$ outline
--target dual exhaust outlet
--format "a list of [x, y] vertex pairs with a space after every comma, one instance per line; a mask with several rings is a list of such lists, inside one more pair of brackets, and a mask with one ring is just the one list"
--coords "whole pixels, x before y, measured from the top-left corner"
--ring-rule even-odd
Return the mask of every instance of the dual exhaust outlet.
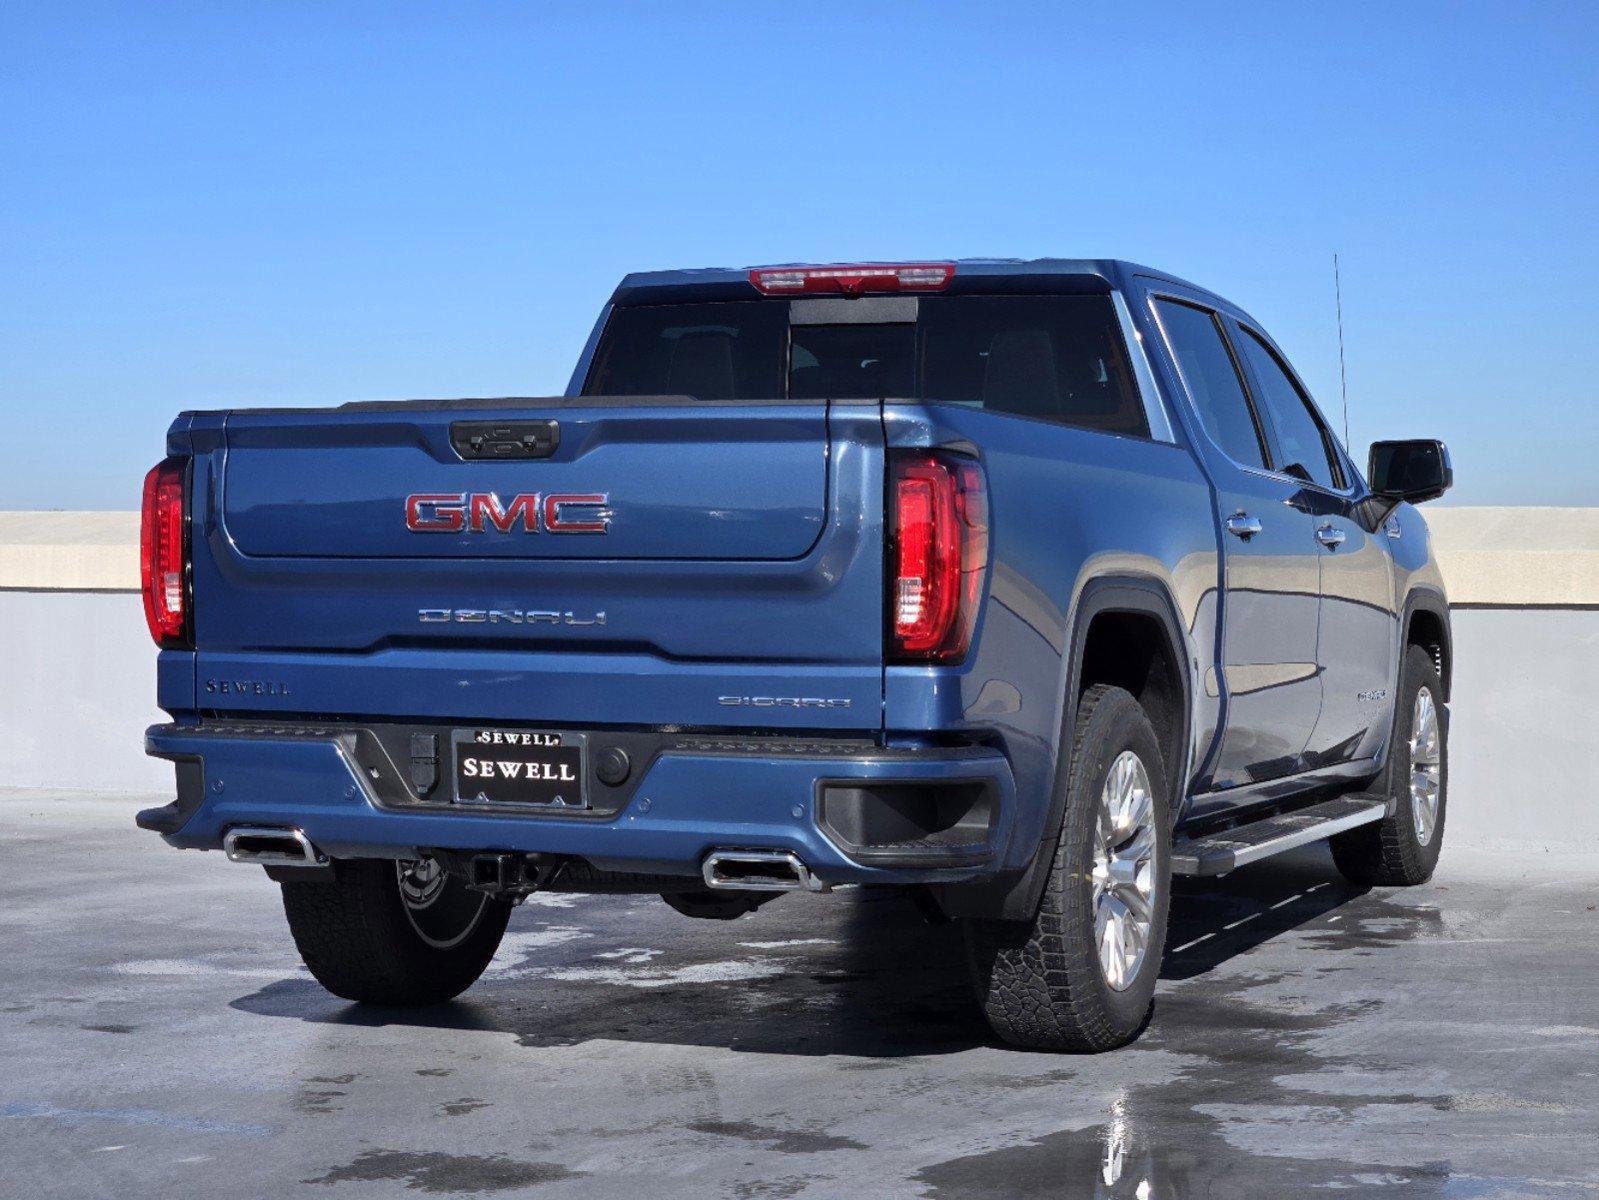
[[[702, 877], [708, 889], [721, 891], [822, 892], [831, 890], [830, 885], [815, 876], [797, 855], [787, 850], [727, 850], [712, 851], [702, 863]], [[226, 833], [222, 842], [227, 858], [234, 862], [265, 866], [294, 867], [320, 867], [329, 861], [299, 828], [235, 827]], [[473, 880], [480, 888], [487, 881]]]
[[236, 827], [225, 833], [223, 847], [228, 859], [234, 862], [267, 866], [300, 867], [317, 867], [326, 865], [328, 860], [298, 828]]
[[702, 866], [702, 875], [707, 888], [714, 890], [760, 891], [796, 891], [823, 892], [831, 890], [831, 885], [815, 877], [803, 861], [793, 852], [774, 850], [715, 850], [706, 857]]

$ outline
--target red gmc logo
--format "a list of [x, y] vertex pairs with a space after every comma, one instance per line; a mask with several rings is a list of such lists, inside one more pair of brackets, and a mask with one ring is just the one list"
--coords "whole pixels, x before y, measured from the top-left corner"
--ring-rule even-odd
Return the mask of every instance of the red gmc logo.
[[607, 493], [577, 494], [516, 494], [507, 503], [494, 493], [420, 493], [406, 497], [406, 526], [412, 532], [479, 533], [492, 530], [508, 534], [519, 527], [525, 532], [606, 534], [611, 520]]

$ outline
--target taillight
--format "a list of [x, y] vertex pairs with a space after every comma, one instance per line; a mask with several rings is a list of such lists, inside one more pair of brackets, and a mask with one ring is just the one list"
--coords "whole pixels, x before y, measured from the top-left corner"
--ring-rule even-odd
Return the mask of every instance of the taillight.
[[141, 577], [145, 612], [151, 635], [157, 644], [166, 648], [187, 644], [189, 609], [187, 555], [184, 502], [184, 461], [169, 458], [150, 470], [144, 481], [141, 529]]
[[954, 263], [923, 263], [919, 264], [864, 264], [759, 268], [750, 271], [750, 282], [765, 294], [858, 294], [864, 292], [917, 292], [942, 290], [947, 287], [955, 272]]
[[894, 658], [948, 663], [960, 660], [969, 648], [982, 595], [988, 552], [988, 515], [983, 471], [974, 460], [951, 455], [920, 452], [896, 456], [892, 461], [891, 499], [893, 527], [889, 624]]

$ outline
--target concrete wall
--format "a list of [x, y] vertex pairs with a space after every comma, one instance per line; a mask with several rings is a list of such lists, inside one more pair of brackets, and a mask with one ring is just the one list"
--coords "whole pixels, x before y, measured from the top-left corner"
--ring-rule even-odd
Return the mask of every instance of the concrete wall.
[[0, 512], [0, 589], [71, 590], [138, 590], [140, 586], [139, 545], [140, 515], [136, 512]]
[[1599, 606], [1599, 508], [1503, 507], [1452, 507], [1427, 506], [1424, 510], [1451, 603], [1458, 606]]
[[[1425, 511], [1452, 603], [1473, 606], [1599, 606], [1599, 508], [1505, 508], [1428, 506]], [[138, 590], [139, 584], [137, 512], [0, 512], [0, 590]]]
[[0, 768], [0, 784], [133, 791], [157, 791], [171, 788], [171, 767], [143, 756], [143, 728], [167, 718], [155, 705], [155, 649], [147, 629], [139, 594], [0, 592]]
[[[1452, 600], [1473, 606], [1454, 613], [1456, 648], [1449, 827], [1451, 844], [1591, 852], [1599, 850], [1599, 738], [1591, 726], [1599, 706], [1599, 510], [1437, 510], [1430, 513]], [[0, 784], [158, 793], [170, 788], [170, 768], [142, 756], [142, 729], [163, 717], [154, 705], [154, 656], [136, 590], [136, 522], [121, 514], [0, 514]], [[34, 541], [5, 540], [42, 515], [51, 518], [50, 541], [33, 526]]]
[[1599, 711], [1599, 613], [1599, 609], [1552, 611], [1504, 609], [1456, 611], [1451, 615], [1456, 647], [1451, 706], [1451, 773], [1447, 827], [1451, 844], [1561, 852], [1599, 853], [1599, 737], [1593, 724]]

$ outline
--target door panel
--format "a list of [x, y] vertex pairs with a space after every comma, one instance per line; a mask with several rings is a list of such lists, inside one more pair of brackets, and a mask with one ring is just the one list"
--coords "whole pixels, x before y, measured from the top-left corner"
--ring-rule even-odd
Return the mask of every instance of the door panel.
[[1224, 701], [1224, 727], [1210, 767], [1195, 784], [1202, 789], [1223, 789], [1300, 771], [1304, 749], [1319, 715], [1322, 688], [1315, 660], [1320, 600], [1319, 565], [1311, 517], [1291, 504], [1301, 485], [1270, 473], [1265, 433], [1248, 400], [1239, 363], [1223, 336], [1221, 323], [1212, 311], [1194, 302], [1158, 297], [1154, 306], [1187, 398], [1194, 441], [1215, 486], [1223, 569], [1222, 638], [1218, 664], [1206, 673], [1207, 690]]
[[1303, 769], [1303, 753], [1320, 713], [1323, 691], [1316, 658], [1321, 586], [1311, 516], [1288, 503], [1298, 489], [1292, 484], [1238, 470], [1230, 488], [1219, 493], [1223, 523], [1240, 512], [1260, 522], [1260, 531], [1245, 539], [1230, 533], [1224, 534], [1225, 587], [1222, 668], [1226, 699], [1226, 728], [1213, 769], [1212, 788], [1224, 788], [1283, 776]]
[[1314, 519], [1323, 544], [1320, 553], [1322, 594], [1317, 659], [1322, 672], [1323, 703], [1320, 717], [1305, 751], [1312, 767], [1376, 755], [1392, 722], [1397, 618], [1392, 608], [1392, 564], [1383, 541], [1387, 536], [1380, 526], [1375, 534], [1367, 532], [1347, 504]]
[[1307, 484], [1291, 502], [1310, 517], [1320, 566], [1320, 601], [1316, 659], [1322, 682], [1321, 713], [1305, 748], [1306, 768], [1369, 757], [1377, 751], [1389, 722], [1395, 639], [1390, 560], [1383, 545], [1361, 519], [1363, 507], [1354, 500], [1355, 481], [1326, 422], [1280, 352], [1258, 331], [1236, 322], [1228, 324], [1264, 423], [1275, 472], [1303, 477]]

